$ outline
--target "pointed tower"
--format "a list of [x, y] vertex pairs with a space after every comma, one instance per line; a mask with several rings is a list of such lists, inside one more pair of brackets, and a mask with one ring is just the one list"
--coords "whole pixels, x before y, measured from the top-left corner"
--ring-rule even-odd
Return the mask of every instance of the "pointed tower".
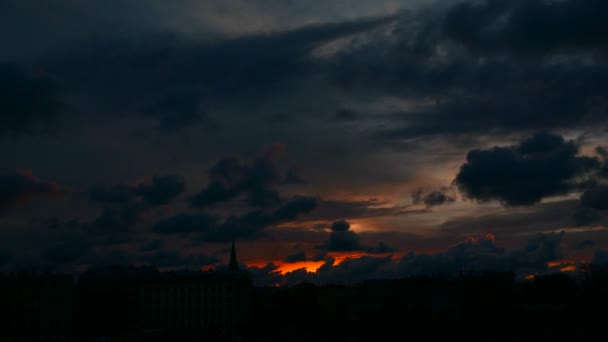
[[232, 243], [231, 252], [230, 256], [229, 267], [229, 271], [234, 272], [240, 271], [239, 270], [239, 268], [236, 255], [235, 242], [233, 238]]

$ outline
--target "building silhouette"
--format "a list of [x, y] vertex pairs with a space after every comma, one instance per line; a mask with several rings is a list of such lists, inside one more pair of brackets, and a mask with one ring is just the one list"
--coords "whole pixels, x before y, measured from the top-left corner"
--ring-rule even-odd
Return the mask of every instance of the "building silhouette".
[[82, 318], [80, 323], [84, 340], [127, 341], [152, 341], [195, 340], [206, 337], [216, 340], [236, 336], [247, 328], [251, 315], [251, 304], [253, 293], [253, 285], [248, 273], [238, 269], [235, 244], [233, 240], [230, 261], [226, 269], [202, 271], [173, 271], [161, 272], [153, 267], [105, 267], [91, 270], [81, 276], [79, 287], [79, 301]]
[[216, 338], [239, 335], [246, 329], [251, 317], [251, 308], [253, 292], [253, 288], [251, 280], [246, 273], [239, 270], [234, 240], [232, 242], [230, 258], [227, 271], [183, 272], [167, 272], [148, 279], [141, 285], [139, 294], [140, 302], [141, 332], [149, 339], [179, 338], [183, 339], [201, 337], [212, 337]]
[[0, 275], [0, 341], [74, 341], [76, 337], [75, 329], [76, 305], [74, 278], [70, 275], [60, 274], [41, 274], [13, 273], [15, 274]]
[[229, 272], [208, 271], [206, 272], [176, 272], [166, 273], [147, 281], [141, 285], [139, 294], [140, 304], [141, 330], [144, 335], [157, 338], [173, 336], [184, 338], [191, 336], [226, 336], [236, 334], [246, 327], [250, 315], [251, 289], [249, 281], [240, 275]]
[[78, 283], [78, 316], [79, 336], [82, 341], [137, 341], [141, 328], [139, 323], [140, 319], [139, 294], [141, 286], [148, 280], [161, 274], [155, 267], [111, 266], [92, 268], [80, 275]]

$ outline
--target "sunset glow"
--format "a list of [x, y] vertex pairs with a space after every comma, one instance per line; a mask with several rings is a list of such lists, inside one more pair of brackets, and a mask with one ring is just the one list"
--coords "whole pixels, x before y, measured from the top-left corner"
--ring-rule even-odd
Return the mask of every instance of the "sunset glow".
[[585, 260], [574, 260], [564, 259], [562, 260], [558, 260], [550, 261], [546, 263], [547, 267], [552, 268], [556, 268], [568, 266], [574, 266], [578, 263], [585, 262]]
[[560, 267], [560, 272], [573, 272], [577, 270], [577, 267], [574, 265], [567, 265], [569, 266], [565, 266], [561, 268]]
[[[271, 263], [277, 266], [277, 271], [283, 274], [301, 269], [306, 269], [307, 272], [316, 272], [326, 261], [310, 261], [287, 262], [280, 260], [275, 260]], [[378, 257], [384, 257], [393, 256], [393, 258], [397, 259], [403, 255], [403, 253], [390, 253], [376, 254], [364, 252], [332, 252], [327, 254], [327, 257], [334, 259], [333, 266], [338, 266], [347, 259], [356, 259], [367, 256]], [[251, 267], [257, 267], [261, 268], [266, 266], [269, 262], [261, 260], [252, 260], [247, 262], [247, 265]]]
[[282, 274], [304, 268], [309, 272], [316, 272], [318, 268], [324, 264], [324, 261], [301, 261], [303, 262], [287, 263], [283, 263], [279, 265], [278, 271]]

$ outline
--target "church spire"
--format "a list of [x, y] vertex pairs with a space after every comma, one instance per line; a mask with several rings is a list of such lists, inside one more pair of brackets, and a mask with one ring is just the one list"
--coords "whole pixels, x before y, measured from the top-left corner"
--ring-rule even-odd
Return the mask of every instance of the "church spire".
[[232, 243], [231, 252], [230, 256], [229, 267], [229, 271], [233, 271], [234, 272], [239, 270], [239, 268], [236, 255], [235, 242], [233, 238]]

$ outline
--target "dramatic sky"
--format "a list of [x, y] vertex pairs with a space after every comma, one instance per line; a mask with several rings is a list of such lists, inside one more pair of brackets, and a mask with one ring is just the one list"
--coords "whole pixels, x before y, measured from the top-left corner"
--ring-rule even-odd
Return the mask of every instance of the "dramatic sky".
[[577, 269], [580, 262], [608, 263], [608, 2], [604, 0], [498, 0], [476, 1], [436, 0], [105, 0], [1, 0], [0, 11], [0, 271], [41, 270], [79, 272], [100, 265], [154, 265], [162, 269], [223, 268], [228, 260], [231, 241], [236, 240], [239, 262], [256, 276], [257, 283], [353, 281], [368, 278], [476, 270], [515, 270], [519, 276]]

